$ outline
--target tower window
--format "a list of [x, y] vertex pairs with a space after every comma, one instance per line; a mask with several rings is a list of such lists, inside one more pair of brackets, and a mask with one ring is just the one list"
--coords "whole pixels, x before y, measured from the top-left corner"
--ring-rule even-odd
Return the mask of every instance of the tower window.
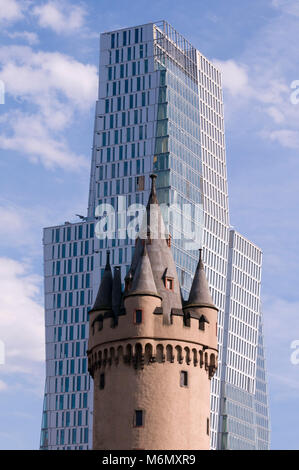
[[173, 279], [171, 278], [166, 277], [165, 280], [165, 285], [166, 289], [171, 290], [173, 290]]
[[105, 374], [103, 373], [101, 373], [100, 376], [99, 386], [100, 390], [104, 389], [105, 385]]
[[207, 435], [211, 434], [210, 433], [210, 427], [209, 418], [207, 418]]
[[142, 310], [139, 309], [135, 311], [135, 318], [134, 320], [136, 324], [138, 324], [142, 323]]
[[144, 425], [144, 411], [142, 410], [135, 410], [135, 423], [134, 423], [136, 427], [140, 427]]
[[180, 386], [183, 387], [187, 387], [188, 385], [188, 372], [186, 371], [181, 371], [180, 374]]

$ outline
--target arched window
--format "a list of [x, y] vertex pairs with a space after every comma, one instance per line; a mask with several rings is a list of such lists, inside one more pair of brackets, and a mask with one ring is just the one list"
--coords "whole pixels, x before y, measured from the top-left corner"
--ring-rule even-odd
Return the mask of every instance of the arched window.
[[175, 348], [177, 353], [177, 361], [180, 363], [184, 362], [183, 361], [182, 352], [182, 348], [180, 346], [176, 346]]
[[140, 365], [142, 361], [142, 345], [139, 343], [138, 342], [135, 346], [135, 360], [136, 366]]
[[153, 354], [152, 352], [153, 350], [152, 345], [148, 343], [147, 345], [146, 343], [145, 350], [145, 364], [149, 364], [151, 362]]
[[167, 345], [166, 350], [166, 360], [169, 362], [173, 362], [174, 360], [173, 351], [173, 347], [171, 345]]
[[163, 345], [159, 344], [158, 346], [157, 344], [156, 353], [156, 361], [160, 363], [163, 362], [164, 359], [163, 354]]

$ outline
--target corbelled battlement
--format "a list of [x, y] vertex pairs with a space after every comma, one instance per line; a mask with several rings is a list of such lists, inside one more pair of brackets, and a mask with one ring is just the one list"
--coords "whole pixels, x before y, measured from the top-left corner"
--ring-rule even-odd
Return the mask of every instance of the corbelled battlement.
[[116, 343], [114, 346], [98, 348], [93, 352], [89, 351], [88, 358], [88, 369], [93, 378], [95, 370], [99, 369], [103, 370], [110, 367], [123, 364], [134, 367], [136, 369], [142, 369], [146, 366], [156, 363], [162, 363], [166, 362], [203, 368], [207, 371], [210, 380], [214, 374], [217, 367], [217, 354], [213, 351], [207, 350], [203, 347], [199, 348], [195, 345], [189, 346], [180, 344], [175, 341], [171, 343], [154, 341], [148, 342], [146, 340], [136, 341], [131, 340], [120, 344]]

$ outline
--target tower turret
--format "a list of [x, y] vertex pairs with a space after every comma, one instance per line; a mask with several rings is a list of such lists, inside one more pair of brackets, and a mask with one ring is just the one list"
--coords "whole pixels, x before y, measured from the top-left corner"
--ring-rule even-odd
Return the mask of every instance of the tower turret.
[[92, 309], [89, 313], [94, 312], [92, 311], [111, 310], [112, 308], [112, 289], [113, 281], [111, 268], [110, 263], [110, 251], [107, 251], [106, 265], [96, 298], [95, 302]]
[[[190, 318], [197, 318], [199, 321], [199, 328], [205, 332], [207, 344], [214, 349], [217, 349], [217, 326], [218, 310], [213, 301], [210, 291], [204, 268], [202, 257], [202, 248], [199, 251], [199, 259], [193, 280], [188, 300], [183, 307], [185, 322], [186, 324], [190, 323]], [[209, 379], [214, 375], [216, 368], [216, 357], [212, 356], [212, 361], [209, 365]]]
[[193, 280], [188, 300], [187, 305], [195, 307], [208, 307], [213, 309], [217, 311], [218, 310], [214, 304], [210, 291], [204, 268], [202, 257], [202, 248], [199, 251], [200, 254], [198, 263]]
[[217, 311], [210, 294], [201, 256], [187, 303], [183, 305], [177, 273], [169, 244], [165, 236], [165, 230], [155, 188], [155, 175], [152, 175], [152, 186], [143, 226], [136, 244], [132, 263], [126, 279], [125, 293], [121, 293], [120, 273], [116, 270], [113, 277], [108, 259], [94, 307], [90, 315], [90, 330], [88, 356], [90, 373], [94, 380], [93, 449], [209, 449], [210, 379], [216, 367], [217, 353], [216, 317]]

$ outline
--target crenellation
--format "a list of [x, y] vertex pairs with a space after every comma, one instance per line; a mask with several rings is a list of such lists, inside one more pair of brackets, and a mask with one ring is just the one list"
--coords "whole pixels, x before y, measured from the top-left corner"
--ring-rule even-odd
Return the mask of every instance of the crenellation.
[[203, 353], [203, 349], [196, 348], [174, 343], [165, 343], [147, 342], [144, 340], [140, 342], [131, 343], [123, 343], [119, 345], [111, 346], [109, 348], [99, 349], [90, 355], [88, 367], [91, 374], [93, 377], [94, 370], [113, 366], [117, 366], [122, 363], [128, 365], [134, 365], [136, 369], [156, 363], [163, 363], [165, 362], [192, 365], [196, 367], [204, 368], [212, 376], [217, 367], [217, 357], [213, 351]]

